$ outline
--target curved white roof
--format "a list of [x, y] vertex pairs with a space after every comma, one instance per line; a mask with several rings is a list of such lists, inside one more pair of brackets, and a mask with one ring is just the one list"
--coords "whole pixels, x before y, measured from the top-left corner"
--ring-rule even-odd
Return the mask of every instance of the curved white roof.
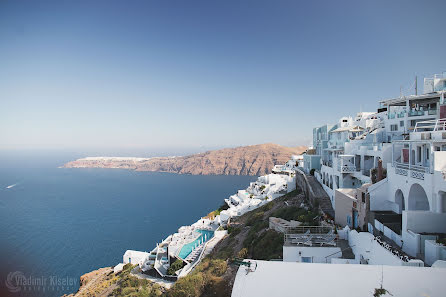
[[383, 277], [383, 288], [389, 291], [394, 296], [443, 296], [446, 291], [446, 269], [426, 267], [392, 266], [381, 265], [335, 264], [303, 263], [250, 260], [257, 262], [257, 269], [253, 272], [246, 273], [246, 268], [242, 265], [237, 273], [232, 292], [232, 297], [248, 297], [279, 296], [284, 297], [307, 296], [323, 297], [330, 296], [356, 297], [361, 296], [373, 296], [375, 288], [379, 288]]

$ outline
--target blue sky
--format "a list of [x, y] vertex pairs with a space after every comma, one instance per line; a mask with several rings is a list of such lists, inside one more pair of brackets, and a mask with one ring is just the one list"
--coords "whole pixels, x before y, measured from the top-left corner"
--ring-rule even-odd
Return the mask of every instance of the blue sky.
[[271, 142], [287, 145], [309, 144], [312, 127], [336, 120], [345, 115], [353, 115], [360, 110], [375, 111], [379, 99], [398, 96], [400, 85], [409, 88], [416, 74], [420, 77], [446, 71], [446, 41], [444, 37], [446, 1], [182, 1], [0, 1], [0, 149], [54, 149], [97, 152], [106, 151], [123, 152], [174, 149], [194, 150]]

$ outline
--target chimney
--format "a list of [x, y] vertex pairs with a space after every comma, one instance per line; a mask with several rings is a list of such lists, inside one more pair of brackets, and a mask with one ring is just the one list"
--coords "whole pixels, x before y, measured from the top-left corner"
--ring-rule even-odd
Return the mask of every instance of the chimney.
[[383, 172], [382, 161], [380, 158], [378, 161], [377, 181], [377, 182], [381, 181], [383, 178]]

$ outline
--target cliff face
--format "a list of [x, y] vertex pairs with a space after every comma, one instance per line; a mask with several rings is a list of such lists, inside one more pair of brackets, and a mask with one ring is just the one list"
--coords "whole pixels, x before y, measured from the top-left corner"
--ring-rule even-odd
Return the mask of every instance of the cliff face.
[[169, 172], [182, 174], [205, 175], [261, 175], [269, 173], [275, 164], [282, 164], [289, 160], [291, 155], [302, 153], [307, 147], [296, 147], [292, 148], [282, 146], [270, 143], [264, 144], [218, 150], [182, 157], [137, 158], [102, 158], [104, 157], [79, 159], [68, 163], [62, 166], [68, 168], [118, 168], [135, 170], [140, 171], [150, 171]]

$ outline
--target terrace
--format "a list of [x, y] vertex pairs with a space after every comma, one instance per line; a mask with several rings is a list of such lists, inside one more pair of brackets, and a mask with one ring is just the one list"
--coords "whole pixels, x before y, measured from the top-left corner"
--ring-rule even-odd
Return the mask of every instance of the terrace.
[[336, 235], [332, 227], [322, 226], [298, 226], [294, 227], [289, 227], [285, 228], [284, 241], [284, 246], [337, 246], [336, 239]]

